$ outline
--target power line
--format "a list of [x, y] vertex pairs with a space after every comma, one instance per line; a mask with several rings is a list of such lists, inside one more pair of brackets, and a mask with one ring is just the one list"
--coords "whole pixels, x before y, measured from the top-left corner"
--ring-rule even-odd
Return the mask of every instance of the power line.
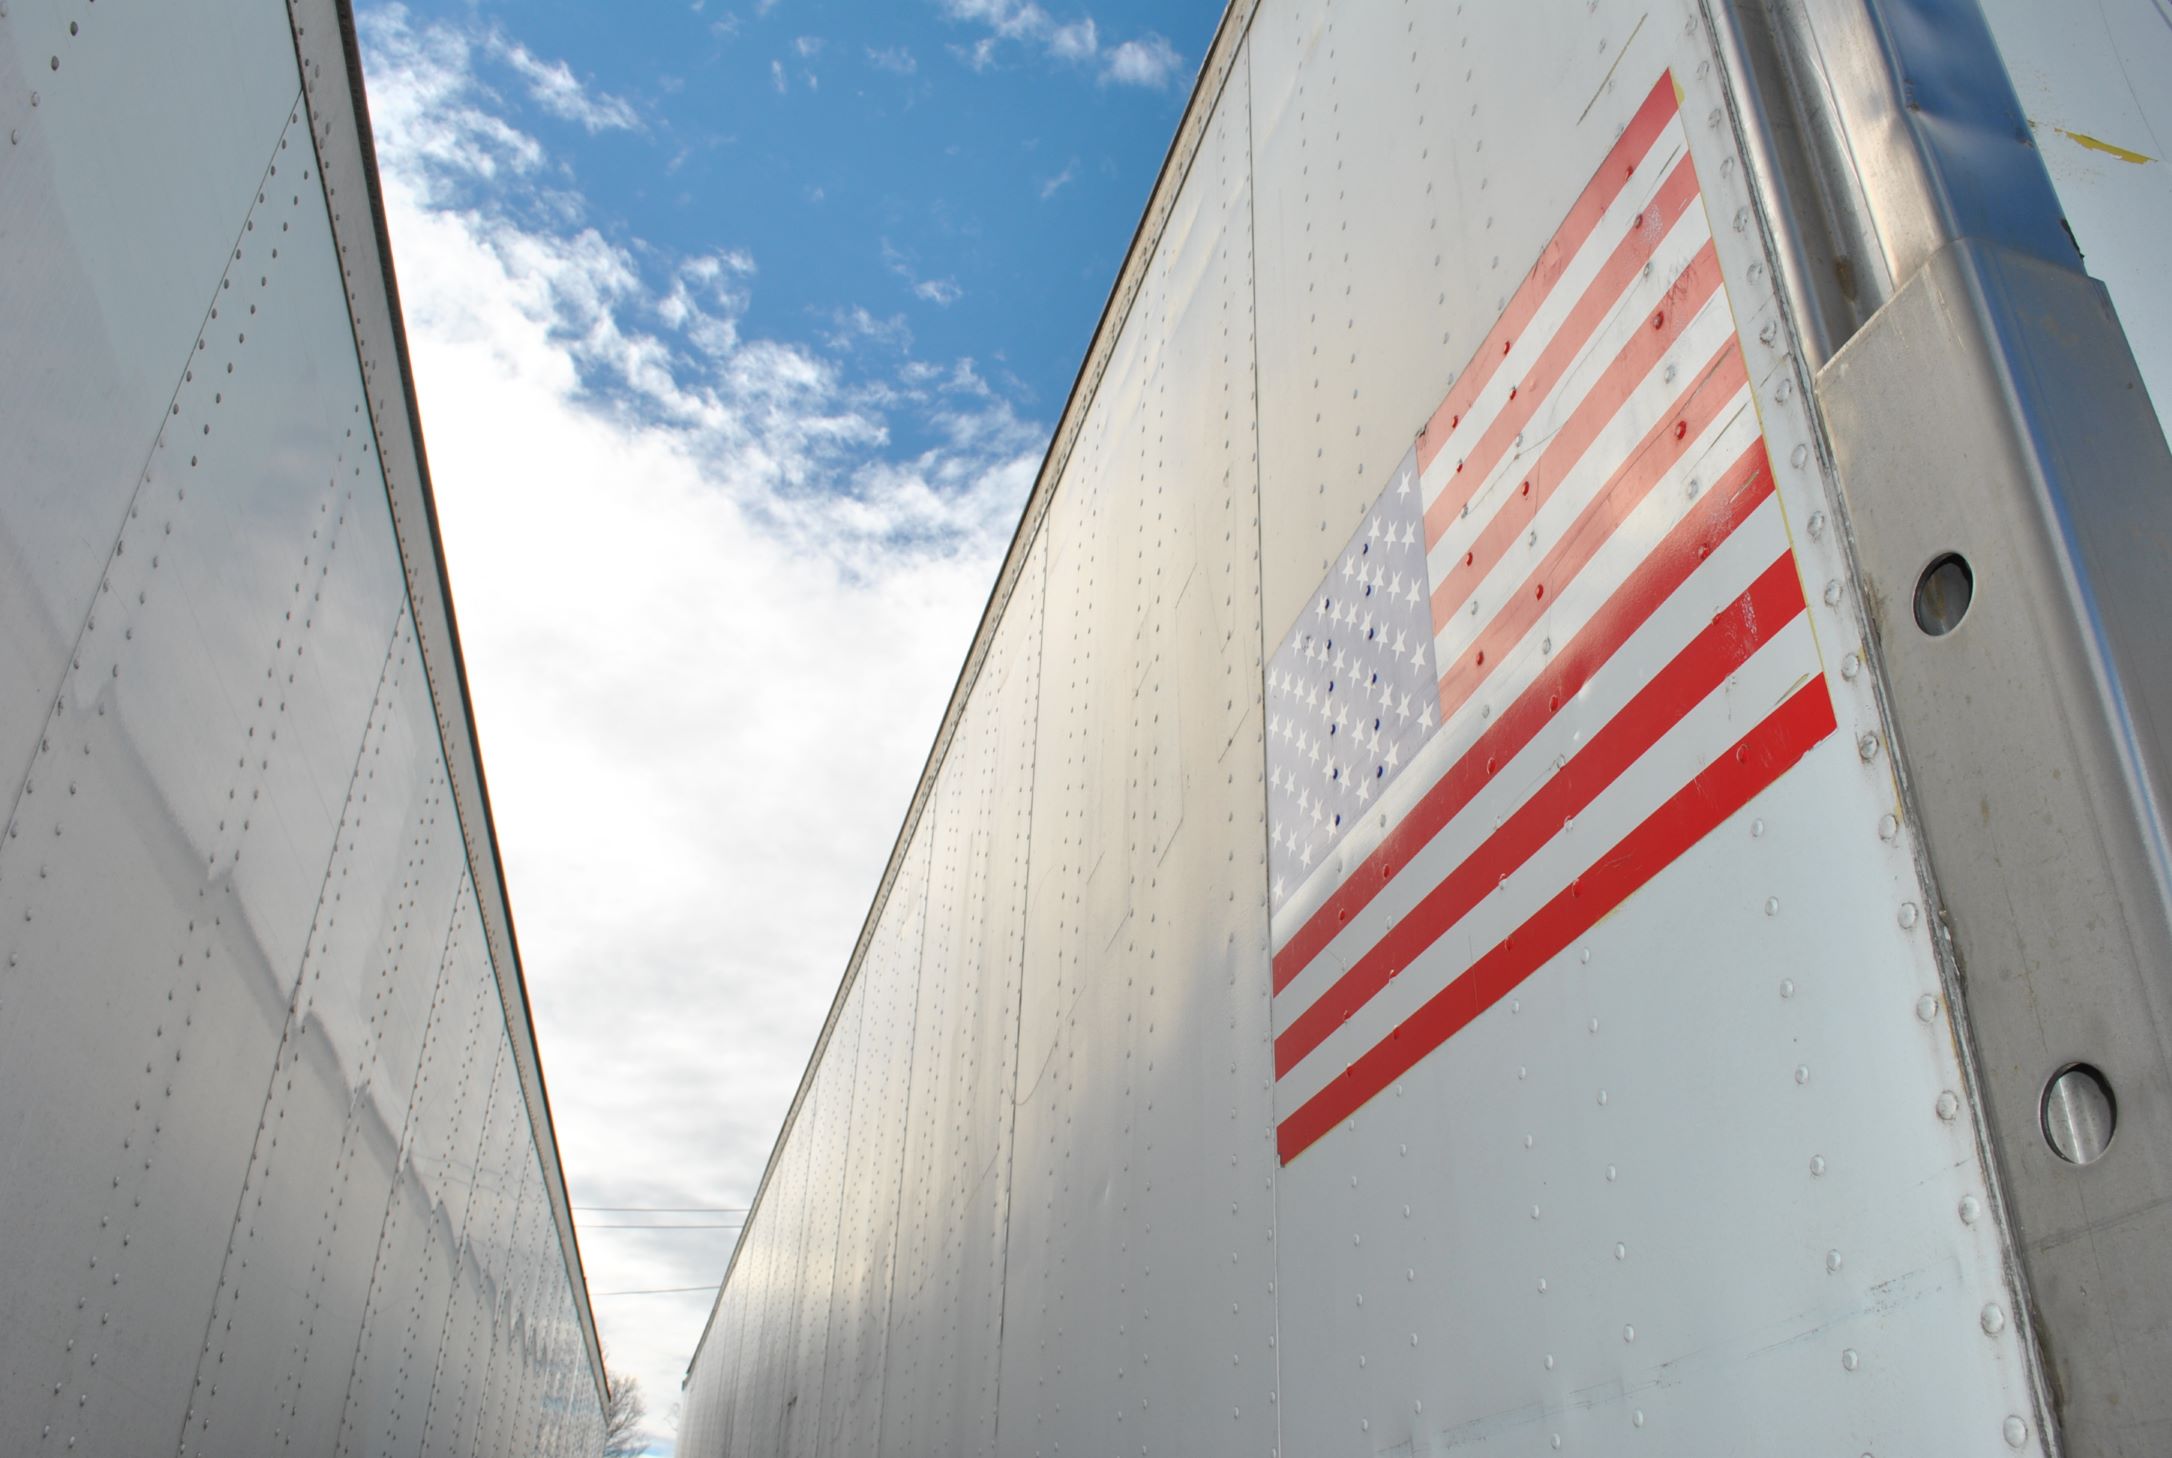
[[607, 1230], [698, 1230], [743, 1229], [744, 1221], [715, 1223], [660, 1223], [654, 1224], [626, 1223], [587, 1224], [580, 1227], [584, 1231]]
[[572, 1209], [577, 1212], [592, 1213], [695, 1214], [748, 1214], [748, 1207], [606, 1207], [573, 1205]]
[[653, 1295], [658, 1294], [677, 1294], [710, 1291], [718, 1289], [717, 1285], [713, 1285], [676, 1288], [653, 1288], [591, 1293], [592, 1298]]

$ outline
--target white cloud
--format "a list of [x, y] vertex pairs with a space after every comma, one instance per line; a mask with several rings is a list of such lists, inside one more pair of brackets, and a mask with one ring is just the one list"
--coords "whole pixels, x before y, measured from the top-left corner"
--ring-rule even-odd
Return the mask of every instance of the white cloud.
[[1033, 0], [939, 0], [944, 15], [953, 22], [983, 26], [989, 32], [967, 47], [950, 47], [974, 72], [985, 71], [998, 60], [998, 42], [1008, 41], [1037, 48], [1056, 61], [1084, 67], [1099, 60], [1099, 82], [1160, 89], [1182, 72], [1183, 58], [1166, 38], [1152, 31], [1104, 50], [1097, 22], [1089, 14], [1061, 24]]
[[493, 32], [488, 40], [491, 53], [511, 67], [527, 83], [529, 94], [544, 110], [557, 117], [580, 124], [592, 135], [608, 130], [632, 130], [640, 128], [640, 117], [626, 100], [605, 94], [589, 94], [564, 61], [544, 62], [525, 47]]
[[919, 272], [911, 260], [885, 237], [880, 244], [883, 261], [890, 271], [906, 281], [914, 295], [924, 300], [946, 308], [963, 297], [964, 291], [954, 278], [925, 278]]
[[950, 19], [985, 24], [998, 35], [1009, 39], [1037, 39], [1047, 34], [1052, 23], [1046, 12], [1031, 0], [943, 0], [943, 9]]
[[789, 91], [789, 82], [783, 65], [781, 61], [773, 59], [770, 63], [770, 68], [773, 87], [780, 95]]
[[824, 46], [824, 38], [804, 35], [796, 38], [793, 43], [795, 52], [804, 60], [818, 55]]
[[1103, 82], [1155, 88], [1165, 87], [1182, 72], [1183, 59], [1166, 38], [1151, 32], [1140, 38], [1127, 41], [1109, 51], [1102, 75]]
[[900, 75], [912, 75], [917, 71], [918, 63], [911, 51], [902, 46], [879, 49], [869, 47], [866, 52], [869, 63], [877, 69]]
[[1050, 34], [1048, 42], [1049, 53], [1059, 59], [1077, 61], [1090, 60], [1097, 52], [1099, 43], [1097, 25], [1090, 16], [1073, 23], [1056, 28]]
[[1075, 179], [1076, 159], [1069, 161], [1057, 174], [1043, 180], [1039, 189], [1040, 198], [1044, 201], [1049, 199]]
[[[361, 15], [378, 150], [452, 582], [561, 1148], [576, 1204], [745, 1206], [840, 974], [1045, 439], [968, 362], [913, 359], [905, 322], [848, 309], [831, 344], [766, 338], [746, 322], [759, 260], [729, 248], [681, 258], [641, 240], [608, 239], [564, 181], [538, 142], [499, 116], [475, 68], [488, 34], [414, 22], [395, 7]], [[613, 1362], [641, 1377], [663, 1421], [711, 1300], [709, 1293], [597, 1300]], [[596, 1292], [703, 1285], [721, 1276], [733, 1233], [589, 1230], [583, 1247]]]

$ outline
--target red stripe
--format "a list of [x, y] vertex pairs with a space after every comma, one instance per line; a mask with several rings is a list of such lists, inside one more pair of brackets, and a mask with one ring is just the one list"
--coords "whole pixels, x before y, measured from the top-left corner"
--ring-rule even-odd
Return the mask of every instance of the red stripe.
[[1275, 1040], [1276, 1074], [1280, 1078], [1415, 961], [1553, 837], [1568, 818], [1582, 811], [1761, 647], [1798, 616], [1806, 606], [1791, 555], [1785, 551], [1603, 725], [1560, 771], [1552, 776], [1471, 853], [1428, 892]]
[[1605, 320], [1621, 306], [1624, 293], [1698, 191], [1691, 159], [1684, 155], [1549, 338], [1527, 376], [1512, 389], [1475, 444], [1465, 454], [1426, 513], [1427, 544], [1430, 549], [1501, 460]]
[[1677, 105], [1670, 71], [1659, 79], [1504, 309], [1502, 315], [1417, 438], [1420, 472], [1430, 465], [1453, 429], [1451, 422], [1462, 415], [1492, 377], [1516, 336], [1521, 333], [1601, 218], [1621, 192], [1666, 122], [1676, 114]]
[[1277, 1127], [1278, 1150], [1285, 1165], [1503, 997], [1787, 771], [1837, 726], [1822, 674], [1812, 679], [1503, 941], [1494, 947]]
[[[1441, 720], [1445, 723], [1493, 672], [1624, 520], [1683, 456], [1746, 383], [1746, 370], [1736, 338], [1730, 337], [1701, 376], [1645, 437], [1538, 566], [1466, 648], [1450, 662], [1440, 681]], [[1757, 468], [1754, 447], [1737, 460], [1714, 489], [1729, 490]], [[1506, 520], [1507, 536], [1518, 536], [1529, 526], [1528, 520]], [[1504, 524], [1505, 512], [1493, 524]]]
[[[1670, 286], [1662, 304], [1649, 315], [1649, 326], [1636, 329], [1550, 437], [1537, 461], [1517, 488], [1514, 474], [1499, 480], [1499, 488], [1538, 502], [1552, 492], [1665, 355], [1719, 288], [1720, 278], [1714, 243], [1709, 239]], [[1481, 557], [1472, 564], [1453, 564], [1435, 589], [1432, 602], [1434, 627], [1437, 633], [1487, 565]], [[1452, 488], [1444, 491], [1427, 510], [1426, 538], [1430, 550], [1464, 507]], [[1481, 472], [1471, 478], [1475, 483], [1485, 479]]]
[[1701, 498], [1583, 628], [1393, 828], [1359, 868], [1342, 883], [1271, 959], [1273, 987], [1278, 994], [1331, 940], [1349, 918], [1364, 908], [1400, 867], [1462, 809], [1490, 777], [1492, 764], [1510, 762], [1561, 704], [1574, 696], [1619, 647], [1773, 489], [1762, 438], [1752, 448], [1753, 474], [1734, 491], [1715, 489]]

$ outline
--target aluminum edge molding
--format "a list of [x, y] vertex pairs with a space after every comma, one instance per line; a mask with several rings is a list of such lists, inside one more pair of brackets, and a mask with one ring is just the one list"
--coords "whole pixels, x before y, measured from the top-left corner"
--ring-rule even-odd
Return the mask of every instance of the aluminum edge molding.
[[[2167, 661], [2150, 628], [2172, 613], [2172, 591], [2150, 551], [2171, 529], [2172, 462], [2104, 288], [2088, 276], [1977, 0], [1706, 0], [1726, 62], [1764, 107], [1733, 119], [1751, 160], [1762, 220], [1788, 270], [1787, 304], [1814, 375], [1820, 441], [1842, 490], [1844, 527], [1902, 806], [1938, 910], [1940, 957], [2009, 1261], [2016, 1269], [2046, 1446], [2076, 1458], [2143, 1454], [2171, 1408], [2144, 1373], [2161, 1370], [2167, 1278], [2161, 1261], [2123, 1261], [2169, 1228], [2165, 1127], [2172, 1077], [2163, 971], [2172, 956], [2172, 883], [2164, 847]], [[2051, 1153], [2040, 1119], [2049, 1079], [2079, 1060], [2111, 1075], [2120, 1118], [2112, 1158], [2070, 1166]], [[1911, 612], [1918, 574], [1943, 551], [1961, 551], [1976, 572], [1974, 616], [1941, 638], [1919, 631]]]
[[357, 356], [440, 739], [511, 1044], [600, 1404], [609, 1396], [603, 1360], [550, 1111], [480, 752], [425, 450], [368, 111], [361, 58], [351, 0], [287, 0], [308, 119], [341, 268]]

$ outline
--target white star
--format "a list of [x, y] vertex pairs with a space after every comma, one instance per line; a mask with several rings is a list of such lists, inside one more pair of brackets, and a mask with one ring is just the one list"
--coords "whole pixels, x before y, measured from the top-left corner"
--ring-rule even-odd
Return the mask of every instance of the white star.
[[1271, 787], [1278, 790], [1282, 787], [1282, 770], [1278, 767], [1271, 773]]
[[1310, 848], [1306, 847], [1300, 853], [1301, 865], [1309, 868], [1312, 858]]
[[1424, 658], [1422, 646], [1411, 649], [1410, 663], [1414, 667], [1422, 667], [1424, 663]]
[[1407, 588], [1406, 595], [1406, 601], [1411, 604], [1417, 604], [1421, 599], [1418, 584], [1414, 578]]
[[1406, 651], [1408, 646], [1406, 636], [1402, 631], [1397, 631], [1393, 651], [1398, 658]]
[[1397, 766], [1399, 762], [1399, 746], [1392, 740], [1388, 746], [1384, 761], [1384, 767], [1392, 768]]
[[1352, 577], [1354, 569], [1351, 559], [1345, 558], [1341, 565], [1341, 575], [1346, 580]]
[[1397, 496], [1401, 498], [1409, 496], [1412, 486], [1412, 474], [1407, 464], [1398, 475], [1397, 484]]
[[1365, 782], [1361, 781], [1358, 788], [1357, 797], [1361, 804], [1366, 803], [1369, 799], [1369, 785]]
[[1396, 710], [1401, 720], [1407, 722], [1411, 716], [1410, 703], [1410, 695], [1406, 693], [1401, 696]]
[[1401, 544], [1405, 546], [1411, 546], [1416, 544], [1415, 527], [1412, 523], [1406, 523], [1403, 530]]
[[1368, 528], [1368, 538], [1374, 541], [1378, 541], [1380, 536], [1379, 523], [1378, 518], [1374, 518], [1369, 521]]
[[1309, 757], [1312, 763], [1318, 764], [1320, 756], [1320, 750], [1318, 742], [1314, 741], [1309, 750]]
[[1324, 616], [1328, 609], [1330, 600], [1323, 596], [1319, 603], [1315, 609], [1316, 616]]
[[1433, 722], [1433, 706], [1429, 703], [1421, 708], [1419, 724], [1422, 729], [1431, 729]]
[[1278, 900], [1282, 898], [1284, 894], [1284, 879], [1278, 875], [1274, 883], [1274, 895]]
[[1402, 589], [1402, 577], [1400, 573], [1395, 573], [1389, 584], [1389, 592], [1391, 596], [1400, 593]]

